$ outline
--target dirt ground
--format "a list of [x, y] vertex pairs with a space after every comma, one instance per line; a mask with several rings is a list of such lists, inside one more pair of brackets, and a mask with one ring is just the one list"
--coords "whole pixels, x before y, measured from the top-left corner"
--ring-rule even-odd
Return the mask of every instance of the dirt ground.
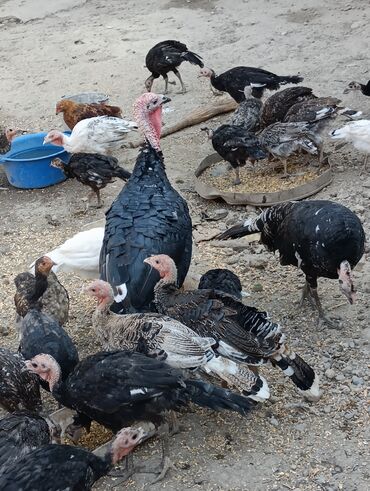
[[[151, 46], [162, 39], [179, 39], [204, 57], [205, 63], [220, 72], [237, 65], [261, 66], [280, 74], [301, 73], [317, 95], [333, 95], [370, 117], [370, 99], [358, 94], [342, 95], [345, 85], [352, 80], [367, 81], [370, 77], [368, 58], [370, 39], [365, 36], [370, 8], [367, 0], [290, 1], [192, 0], [103, 1], [61, 0], [4, 0], [0, 2], [1, 80], [0, 124], [25, 127], [33, 131], [63, 128], [62, 120], [54, 114], [55, 103], [62, 95], [88, 91], [103, 91], [130, 116], [132, 102], [142, 91], [147, 72], [144, 66], [145, 55]], [[203, 244], [194, 248], [193, 270], [199, 274], [213, 266], [228, 267], [240, 275], [244, 290], [250, 293], [247, 302], [269, 312], [272, 318], [282, 324], [291, 344], [320, 374], [323, 396], [316, 405], [303, 401], [290, 382], [272, 368], [263, 368], [263, 375], [268, 379], [273, 397], [247, 420], [229, 413], [215, 414], [205, 410], [196, 410], [180, 416], [182, 431], [171, 439], [171, 455], [174, 467], [163, 482], [150, 486], [152, 490], [296, 491], [364, 491], [370, 489], [369, 452], [369, 357], [370, 257], [365, 255], [354, 272], [359, 301], [353, 306], [347, 305], [335, 281], [321, 280], [319, 286], [325, 307], [342, 318], [342, 329], [335, 330], [316, 326], [316, 315], [308, 305], [299, 311], [298, 304], [303, 277], [296, 269], [279, 266], [278, 259], [257, 244], [239, 240], [234, 246], [218, 248]], [[0, 170], [0, 278], [2, 289], [0, 308], [1, 345], [17, 348], [17, 338], [14, 327], [13, 277], [41, 254], [55, 247], [88, 224], [101, 219], [123, 184], [116, 182], [103, 191], [105, 207], [81, 215], [87, 190], [78, 183], [70, 181], [43, 190], [23, 191], [11, 187]], [[163, 139], [162, 146], [170, 179], [188, 201], [196, 228], [195, 239], [256, 212], [250, 207], [231, 207], [222, 202], [206, 202], [195, 194], [193, 174], [201, 159], [213, 152], [203, 133], [196, 126]], [[341, 202], [358, 213], [368, 236], [370, 225], [370, 173], [362, 173], [363, 156], [348, 146], [335, 153], [333, 144], [327, 143], [335, 176], [333, 183], [316, 196]], [[92, 305], [80, 295], [82, 280], [72, 275], [60, 275], [71, 296], [71, 314], [68, 329], [83, 356], [97, 349], [91, 329], [90, 314]], [[184, 95], [177, 94], [178, 86], [170, 86], [172, 101], [164, 117], [166, 125], [178, 121], [192, 109], [213, 100], [207, 81], [197, 78], [197, 68], [185, 63], [180, 69], [189, 92]], [[159, 458], [158, 442], [154, 440], [135, 453], [135, 458]], [[139, 475], [115, 489], [141, 490], [150, 478], [146, 475]], [[123, 166], [132, 170], [137, 148], [116, 153]], [[202, 211], [213, 217], [221, 209], [225, 210], [227, 217], [215, 222], [205, 221]], [[111, 489], [117, 480], [108, 478], [96, 485], [98, 490]], [[162, 81], [156, 81], [153, 90], [163, 91]], [[215, 118], [210, 125], [216, 127], [224, 118]], [[341, 125], [344, 121], [338, 120], [332, 125]]]

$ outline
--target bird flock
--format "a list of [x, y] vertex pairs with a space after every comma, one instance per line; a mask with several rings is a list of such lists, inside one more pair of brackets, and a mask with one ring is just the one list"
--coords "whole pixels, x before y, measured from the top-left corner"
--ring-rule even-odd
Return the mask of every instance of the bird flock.
[[[259, 68], [238, 66], [216, 76], [215, 70], [205, 67], [202, 58], [178, 41], [168, 40], [157, 44], [147, 53], [146, 66], [151, 73], [144, 83], [147, 91], [133, 103], [133, 121], [123, 118], [120, 108], [102, 103], [80, 104], [67, 100], [57, 102], [56, 113], [62, 113], [71, 134], [53, 130], [46, 135], [44, 143], [59, 145], [71, 154], [68, 163], [55, 158], [51, 164], [92, 189], [87, 206], [91, 206], [91, 195], [96, 195], [98, 207], [102, 206], [100, 190], [117, 177], [125, 182], [106, 214], [105, 226], [82, 231], [32, 263], [29, 270], [15, 276], [16, 327], [20, 340], [17, 354], [0, 347], [0, 404], [9, 414], [0, 421], [0, 490], [88, 490], [117, 463], [126, 457], [126, 478], [137, 472], [154, 472], [157, 481], [164, 478], [170, 466], [170, 437], [177, 429], [175, 413], [193, 404], [217, 411], [231, 411], [247, 416], [271, 396], [268, 381], [257, 372], [262, 364], [282, 371], [303, 398], [314, 402], [320, 398], [319, 375], [304, 356], [291, 350], [284, 328], [259, 309], [244, 304], [241, 280], [227, 269], [211, 269], [202, 276], [197, 289], [183, 288], [192, 260], [192, 222], [187, 202], [173, 187], [167, 175], [160, 141], [163, 105], [168, 103], [168, 72], [173, 72], [181, 84], [181, 93], [187, 92], [178, 68], [185, 60], [200, 68], [199, 76], [208, 78], [215, 94], [226, 92], [239, 104], [228, 123], [215, 128], [204, 128], [215, 149], [235, 170], [235, 186], [240, 183], [239, 167], [265, 158], [280, 160], [284, 168], [283, 178], [289, 178], [288, 157], [301, 151], [317, 155], [320, 166], [323, 156], [323, 130], [330, 119], [342, 117], [356, 119], [361, 113], [341, 105], [341, 101], [333, 96], [317, 97], [310, 88], [299, 85], [304, 79], [299, 75], [280, 76]], [[360, 220], [350, 209], [332, 201], [314, 200], [279, 204], [220, 233], [216, 238], [223, 241], [260, 232], [262, 244], [272, 252], [279, 251], [281, 265], [294, 265], [305, 274], [302, 302], [307, 298], [319, 314], [319, 321], [336, 328], [336, 321], [326, 315], [317, 291], [319, 277], [335, 279], [350, 304], [355, 301], [353, 270], [365, 251], [365, 234]], [[80, 359], [75, 343], [64, 328], [69, 316], [69, 295], [57, 276], [58, 271], [71, 272], [90, 280], [82, 292], [96, 302], [91, 325], [102, 350]], [[75, 442], [94, 420], [116, 434], [103, 457], [76, 446], [59, 443], [65, 434]], [[153, 424], [161, 443], [161, 465], [155, 468], [133, 463], [132, 450], [150, 436], [142, 422]], [[355, 120], [331, 132], [331, 138], [350, 142], [367, 156], [370, 152], [370, 120]], [[131, 174], [110, 154], [120, 147], [128, 134], [139, 129], [145, 140]], [[42, 404], [42, 391], [48, 391], [60, 405], [75, 411], [74, 421], [64, 429], [54, 422]], [[8, 152], [13, 139], [23, 130], [7, 128], [0, 137], [1, 153]], [[356, 90], [369, 97], [369, 85], [351, 81], [345, 92]], [[154, 81], [161, 76], [166, 84], [163, 95], [152, 92]], [[278, 91], [263, 101], [266, 90]], [[295, 85], [279, 91], [286, 83]]]

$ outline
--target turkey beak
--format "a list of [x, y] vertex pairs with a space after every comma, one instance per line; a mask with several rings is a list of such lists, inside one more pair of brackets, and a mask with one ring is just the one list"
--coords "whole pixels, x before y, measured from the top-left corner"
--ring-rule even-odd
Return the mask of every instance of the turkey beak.
[[171, 102], [171, 98], [170, 98], [166, 96], [162, 96], [162, 101], [161, 105], [165, 104], [166, 103]]
[[348, 87], [343, 90], [343, 94], [347, 94], [351, 91], [350, 90]]

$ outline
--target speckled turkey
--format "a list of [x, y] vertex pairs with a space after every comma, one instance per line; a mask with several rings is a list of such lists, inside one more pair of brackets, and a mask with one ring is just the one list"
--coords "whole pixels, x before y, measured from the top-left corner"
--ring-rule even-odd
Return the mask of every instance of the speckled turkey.
[[355, 301], [355, 292], [352, 275], [352, 270], [360, 260], [364, 252], [365, 234], [360, 220], [351, 210], [341, 204], [323, 200], [311, 200], [313, 201], [289, 202], [274, 206], [264, 211], [254, 220], [246, 220], [243, 224], [235, 225], [215, 238], [222, 240], [241, 237], [258, 232], [261, 232], [261, 242], [271, 251], [279, 251], [281, 265], [294, 265], [301, 269], [307, 278], [303, 293], [302, 301], [307, 297], [312, 299], [319, 313], [319, 319], [325, 321], [330, 325], [337, 326], [324, 313], [317, 291], [317, 278], [322, 277], [333, 279], [339, 279], [339, 288], [351, 304]]

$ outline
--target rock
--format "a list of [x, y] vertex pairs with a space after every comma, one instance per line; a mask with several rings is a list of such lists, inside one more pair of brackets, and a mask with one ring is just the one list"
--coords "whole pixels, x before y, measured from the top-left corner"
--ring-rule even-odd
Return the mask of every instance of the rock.
[[332, 407], [330, 406], [325, 406], [323, 409], [323, 411], [327, 414], [331, 413], [332, 411]]
[[218, 177], [223, 176], [229, 173], [231, 168], [231, 166], [227, 163], [222, 163], [218, 165], [213, 167], [210, 173], [212, 177]]
[[210, 215], [212, 219], [217, 221], [222, 219], [226, 218], [229, 212], [227, 209], [221, 208], [219, 209], [217, 209]]
[[233, 256], [228, 257], [225, 261], [228, 265], [233, 265], [239, 262], [239, 260], [240, 260], [238, 256], [233, 255]]
[[336, 380], [340, 382], [345, 380], [345, 376], [341, 373], [336, 376]]
[[352, 378], [352, 384], [357, 386], [359, 385], [363, 385], [364, 383], [364, 379], [362, 377], [354, 376]]
[[274, 426], [274, 427], [278, 427], [279, 425], [279, 423], [277, 419], [273, 416], [271, 416], [269, 420], [270, 424]]
[[263, 286], [259, 283], [257, 283], [251, 286], [251, 291], [254, 292], [262, 292], [263, 290]]
[[244, 252], [244, 253], [240, 255], [240, 260], [244, 262], [249, 270], [249, 268], [263, 269], [267, 266], [268, 262], [267, 256], [261, 254], [259, 255], [251, 254]]
[[6, 245], [0, 245], [0, 255], [8, 255], [11, 251], [11, 247]]
[[331, 368], [330, 368], [325, 371], [325, 376], [329, 379], [333, 379], [335, 376], [335, 371]]

